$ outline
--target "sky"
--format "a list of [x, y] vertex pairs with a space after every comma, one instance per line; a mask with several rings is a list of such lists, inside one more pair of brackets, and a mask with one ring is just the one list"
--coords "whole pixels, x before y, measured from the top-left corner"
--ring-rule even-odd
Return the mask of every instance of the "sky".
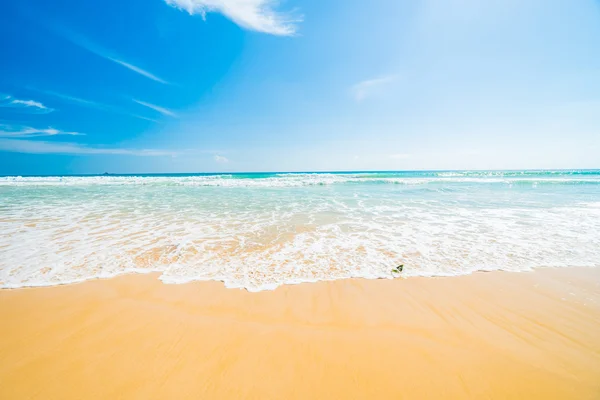
[[200, 0], [105, 0], [101, 2], [76, 0], [8, 0], [0, 2], [0, 175], [262, 171], [321, 171], [362, 170], [600, 168], [600, 0]]

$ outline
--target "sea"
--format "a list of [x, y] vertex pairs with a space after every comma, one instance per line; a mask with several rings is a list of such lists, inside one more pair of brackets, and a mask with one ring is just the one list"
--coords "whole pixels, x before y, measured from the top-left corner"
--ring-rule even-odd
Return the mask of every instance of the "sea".
[[600, 267], [600, 170], [526, 170], [518, 171], [426, 171], [170, 174], [58, 176], [0, 176], [0, 289], [57, 285], [134, 273], [157, 272], [165, 285], [207, 280], [223, 281], [228, 288], [241, 288], [251, 291], [272, 290], [282, 285], [353, 278], [386, 279], [457, 276], [482, 271], [505, 271], [524, 272], [546, 267]]

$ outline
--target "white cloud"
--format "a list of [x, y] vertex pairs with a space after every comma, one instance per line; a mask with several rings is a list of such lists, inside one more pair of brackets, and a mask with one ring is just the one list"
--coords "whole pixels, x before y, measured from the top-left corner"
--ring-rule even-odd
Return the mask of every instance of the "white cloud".
[[386, 87], [393, 83], [397, 79], [397, 75], [389, 75], [385, 76], [376, 78], [362, 81], [352, 86], [351, 91], [352, 95], [357, 102], [361, 102], [367, 98], [372, 96], [383, 91]]
[[125, 61], [114, 58], [115, 57], [103, 56], [106, 58], [127, 68], [137, 73], [150, 79], [164, 84], [170, 83], [166, 81], [149, 72], [129, 63], [125, 62]]
[[20, 153], [41, 154], [75, 154], [92, 155], [96, 154], [115, 155], [146, 156], [177, 156], [176, 152], [162, 150], [148, 149], [107, 148], [86, 146], [74, 143], [63, 143], [39, 141], [11, 139], [0, 139], [0, 150], [4, 151]]
[[170, 83], [149, 72], [124, 60], [116, 55], [112, 52], [92, 42], [83, 36], [64, 27], [53, 26], [52, 28], [66, 39], [92, 53], [118, 64], [151, 80], [164, 84], [168, 84]]
[[26, 126], [14, 125], [10, 125], [0, 124], [0, 137], [25, 137], [48, 136], [65, 135], [76, 136], [85, 135], [78, 132], [74, 132], [62, 131], [51, 127], [45, 128], [35, 128]]
[[46, 106], [40, 102], [32, 100], [27, 100], [17, 99], [10, 95], [0, 94], [0, 107], [5, 108], [9, 108], [24, 112], [39, 113], [49, 113], [55, 110]]
[[61, 93], [51, 91], [43, 90], [39, 90], [31, 87], [27, 89], [34, 91], [58, 98], [67, 102], [90, 108], [92, 108], [117, 114], [124, 115], [140, 119], [154, 122], [158, 122], [157, 120], [135, 114], [130, 113], [126, 111], [110, 105], [105, 104], [90, 100], [84, 99]]
[[27, 107], [33, 107], [41, 109], [46, 109], [48, 108], [41, 103], [33, 100], [21, 100], [17, 99], [12, 101], [12, 104], [23, 105]]
[[280, 35], [285, 36], [292, 35], [297, 31], [296, 23], [301, 22], [301, 17], [293, 18], [288, 15], [273, 10], [273, 6], [276, 1], [270, 0], [164, 0], [167, 4], [182, 10], [187, 11], [190, 15], [199, 14], [205, 19], [207, 13], [212, 12], [217, 12], [222, 14], [240, 26], [250, 30], [276, 35]]
[[154, 110], [164, 115], [173, 117], [177, 118], [179, 116], [172, 111], [163, 107], [149, 103], [140, 100], [132, 99], [135, 102], [146, 107]]
[[218, 155], [214, 155], [214, 160], [218, 163], [228, 163], [229, 161], [229, 159], [223, 156]]

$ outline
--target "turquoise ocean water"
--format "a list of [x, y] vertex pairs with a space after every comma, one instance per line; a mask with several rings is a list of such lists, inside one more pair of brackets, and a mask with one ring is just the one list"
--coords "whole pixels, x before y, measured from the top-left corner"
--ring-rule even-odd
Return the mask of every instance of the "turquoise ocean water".
[[600, 266], [600, 170], [573, 170], [569, 171], [460, 171], [214, 174], [135, 175], [37, 177], [0, 177], [0, 288], [55, 285], [134, 272], [159, 272], [164, 283], [181, 283], [196, 280], [221, 280], [228, 286], [255, 291], [272, 289], [280, 285], [355, 277], [393, 278], [392, 268], [404, 263], [403, 276], [451, 276], [491, 270], [526, 271], [540, 267]]

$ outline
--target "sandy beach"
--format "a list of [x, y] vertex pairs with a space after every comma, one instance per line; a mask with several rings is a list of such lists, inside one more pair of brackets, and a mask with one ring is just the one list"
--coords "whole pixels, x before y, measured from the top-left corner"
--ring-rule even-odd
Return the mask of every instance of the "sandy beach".
[[223, 288], [220, 282], [199, 282], [180, 285], [164, 285], [155, 274], [131, 275], [64, 286], [0, 291], [0, 317], [3, 326], [0, 341], [0, 399], [186, 399], [303, 399], [312, 398], [401, 399], [599, 399], [600, 391], [600, 268], [540, 269], [530, 273], [480, 273], [462, 277], [383, 280], [347, 280], [290, 286], [258, 293]]
[[600, 50], [600, 0], [527, 1], [423, 0], [412, 1], [224, 0], [8, 0], [0, 1], [1, 59], [0, 92], [0, 400], [600, 400]]

